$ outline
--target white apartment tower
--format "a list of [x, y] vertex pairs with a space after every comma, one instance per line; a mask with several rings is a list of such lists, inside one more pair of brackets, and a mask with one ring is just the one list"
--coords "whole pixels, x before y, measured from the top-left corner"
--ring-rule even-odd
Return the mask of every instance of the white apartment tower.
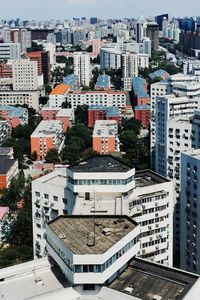
[[38, 69], [37, 62], [35, 61], [31, 61], [28, 59], [21, 59], [13, 62], [12, 66], [13, 82], [13, 90], [17, 91], [21, 91], [23, 90], [27, 91], [32, 90], [37, 90], [38, 86]]
[[89, 86], [90, 80], [90, 59], [89, 54], [81, 52], [75, 52], [73, 57], [74, 61], [74, 74], [78, 76], [79, 85], [82, 86]]
[[132, 89], [132, 78], [138, 76], [138, 57], [137, 53], [131, 52], [126, 52], [122, 54], [121, 63], [122, 61], [122, 79], [124, 83], [124, 90], [129, 91]]

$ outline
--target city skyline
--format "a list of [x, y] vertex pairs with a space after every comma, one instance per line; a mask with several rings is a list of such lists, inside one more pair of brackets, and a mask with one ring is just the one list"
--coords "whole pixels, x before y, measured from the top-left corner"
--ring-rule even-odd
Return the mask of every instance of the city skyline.
[[[140, 0], [139, 2], [135, 0], [117, 0], [118, 5], [116, 6], [116, 0], [101, 0], [101, 8], [99, 11], [99, 0], [59, 0], [55, 2], [48, 0], [39, 1], [39, 0], [32, 1], [16, 0], [9, 0], [7, 3], [6, 1], [1, 9], [0, 19], [10, 19], [18, 17], [25, 19], [46, 19], [50, 18], [55, 19], [61, 18], [62, 19], [69, 19], [73, 17], [79, 17], [83, 16], [88, 17], [111, 18], [138, 17], [142, 14], [147, 17], [154, 16], [158, 14], [167, 13], [174, 16], [182, 16], [195, 15], [199, 8], [200, 12], [200, 3], [197, 3], [193, 0], [183, 6], [181, 0], [177, 0], [176, 2], [172, 2], [172, 0], [167, 1], [161, 5], [160, 0], [154, 0], [148, 5], [146, 0]], [[29, 13], [29, 18], [27, 18], [27, 13]], [[107, 9], [102, 9], [103, 6]]]

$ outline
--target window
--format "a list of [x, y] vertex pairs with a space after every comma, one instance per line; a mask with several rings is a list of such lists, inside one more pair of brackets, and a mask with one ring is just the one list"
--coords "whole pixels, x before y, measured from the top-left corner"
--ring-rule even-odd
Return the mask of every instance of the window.
[[49, 195], [48, 194], [44, 194], [44, 198], [47, 199], [49, 199]]
[[68, 211], [67, 210], [63, 210], [63, 214], [66, 215], [68, 215]]
[[56, 201], [58, 201], [58, 197], [57, 196], [53, 196], [53, 200]]
[[40, 193], [39, 192], [35, 192], [36, 197], [40, 197]]
[[65, 198], [63, 198], [63, 203], [67, 204], [67, 199]]

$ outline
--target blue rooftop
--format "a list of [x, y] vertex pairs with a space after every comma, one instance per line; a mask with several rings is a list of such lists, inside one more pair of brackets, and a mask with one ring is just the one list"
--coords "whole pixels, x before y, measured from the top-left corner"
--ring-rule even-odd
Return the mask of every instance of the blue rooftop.
[[150, 105], [138, 105], [140, 106], [136, 106], [135, 105], [134, 110], [150, 110]]
[[95, 87], [105, 88], [106, 87], [110, 87], [110, 76], [106, 74], [101, 74], [103, 75], [99, 75], [96, 83]]
[[107, 107], [106, 110], [106, 115], [107, 117], [111, 117], [120, 116], [120, 111], [118, 107]]
[[0, 106], [0, 110], [7, 111], [10, 117], [21, 117], [25, 114], [23, 113], [26, 113], [28, 114], [28, 110], [26, 108], [22, 107], [6, 106], [7, 105], [3, 106]]
[[120, 115], [120, 111], [118, 107], [107, 107], [100, 105], [95, 105], [93, 106], [89, 106], [88, 110], [104, 110], [106, 112], [106, 116], [109, 117], [121, 116]]
[[169, 73], [162, 69], [158, 69], [160, 70], [157, 70], [149, 74], [149, 76], [152, 80], [158, 77], [161, 77], [162, 79], [166, 79], [170, 76]]
[[69, 86], [74, 86], [77, 80], [78, 76], [74, 74], [71, 74], [67, 76], [63, 79], [63, 83], [66, 84], [71, 85]]
[[146, 80], [141, 77], [133, 77], [133, 87], [134, 93], [135, 93], [137, 97], [142, 98], [149, 98], [149, 94], [147, 92], [145, 87], [147, 83], [146, 84]]

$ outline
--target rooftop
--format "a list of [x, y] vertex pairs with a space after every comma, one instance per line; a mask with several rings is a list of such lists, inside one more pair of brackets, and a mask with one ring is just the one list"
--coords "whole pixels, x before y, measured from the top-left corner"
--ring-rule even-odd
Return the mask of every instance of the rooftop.
[[26, 108], [22, 107], [18, 106], [20, 107], [6, 106], [7, 105], [3, 106], [0, 106], [0, 111], [7, 111], [10, 117], [20, 117], [24, 115], [25, 114], [29, 115], [28, 114], [28, 110]]
[[118, 128], [117, 121], [113, 120], [96, 120], [93, 132], [93, 137], [104, 136], [113, 136], [117, 135], [118, 131]]
[[[78, 255], [91, 254], [103, 254], [130, 232], [137, 226], [137, 223], [130, 218], [126, 216], [96, 216], [94, 220], [94, 215], [84, 216], [77, 216], [60, 216], [53, 220], [48, 223], [49, 228], [57, 235], [70, 250], [73, 253]], [[95, 239], [94, 234], [93, 229], [95, 229]]]
[[138, 105], [140, 106], [136, 106], [135, 105], [134, 110], [150, 110], [150, 105]]
[[169, 73], [162, 69], [158, 69], [160, 70], [157, 70], [149, 74], [149, 76], [152, 80], [158, 77], [161, 77], [163, 79], [167, 79], [169, 77]]
[[133, 87], [134, 93], [138, 96], [136, 97], [145, 98], [149, 98], [149, 93], [148, 95], [146, 86], [147, 84], [146, 80], [141, 77], [133, 77]]
[[56, 117], [70, 117], [72, 115], [73, 111], [73, 109], [71, 108], [62, 108], [64, 109], [60, 109], [57, 114]]
[[67, 84], [61, 84], [57, 85], [51, 92], [50, 95], [65, 95], [68, 91], [70, 88], [71, 87]]
[[110, 76], [106, 74], [101, 74], [103, 75], [99, 75], [96, 83], [95, 88], [107, 88], [105, 87], [109, 88], [110, 86]]
[[56, 120], [50, 120], [46, 121], [42, 120], [39, 124], [35, 130], [32, 134], [31, 137], [34, 137], [50, 135], [55, 135], [56, 132], [62, 132], [62, 129], [63, 125], [62, 121]]
[[0, 156], [0, 174], [7, 174], [10, 169], [15, 163], [18, 160], [14, 159], [7, 158], [9, 157], [7, 156], [2, 156], [4, 155]]
[[133, 169], [129, 166], [125, 164], [116, 158], [110, 155], [97, 155], [92, 157], [91, 157], [83, 161], [78, 163], [77, 165], [69, 167], [70, 170], [74, 172], [86, 173], [89, 172], [108, 172], [115, 173], [127, 172]]
[[76, 82], [78, 78], [78, 76], [74, 74], [71, 74], [67, 76], [63, 79], [63, 83], [71, 86], [75, 85]]
[[52, 185], [62, 186], [60, 187], [66, 188], [67, 176], [66, 172], [66, 168], [61, 168], [54, 171], [37, 179], [32, 182], [34, 182]]
[[8, 156], [13, 155], [13, 148], [11, 147], [0, 147], [0, 156]]
[[135, 175], [135, 181], [136, 187], [143, 187], [152, 185], [162, 183], [169, 182], [169, 180], [154, 172], [150, 170], [146, 170], [142, 171], [137, 171]]
[[134, 259], [127, 269], [120, 275], [119, 275], [118, 279], [114, 280], [109, 287], [116, 290], [134, 297], [137, 297], [137, 299], [148, 300], [152, 299], [165, 300], [172, 300], [183, 299], [185, 295], [190, 289], [194, 285], [198, 278], [198, 276], [193, 274], [176, 269], [166, 267], [140, 259]]
[[191, 150], [188, 150], [183, 152], [183, 154], [193, 157], [196, 159], [200, 160], [200, 149], [195, 149]]

